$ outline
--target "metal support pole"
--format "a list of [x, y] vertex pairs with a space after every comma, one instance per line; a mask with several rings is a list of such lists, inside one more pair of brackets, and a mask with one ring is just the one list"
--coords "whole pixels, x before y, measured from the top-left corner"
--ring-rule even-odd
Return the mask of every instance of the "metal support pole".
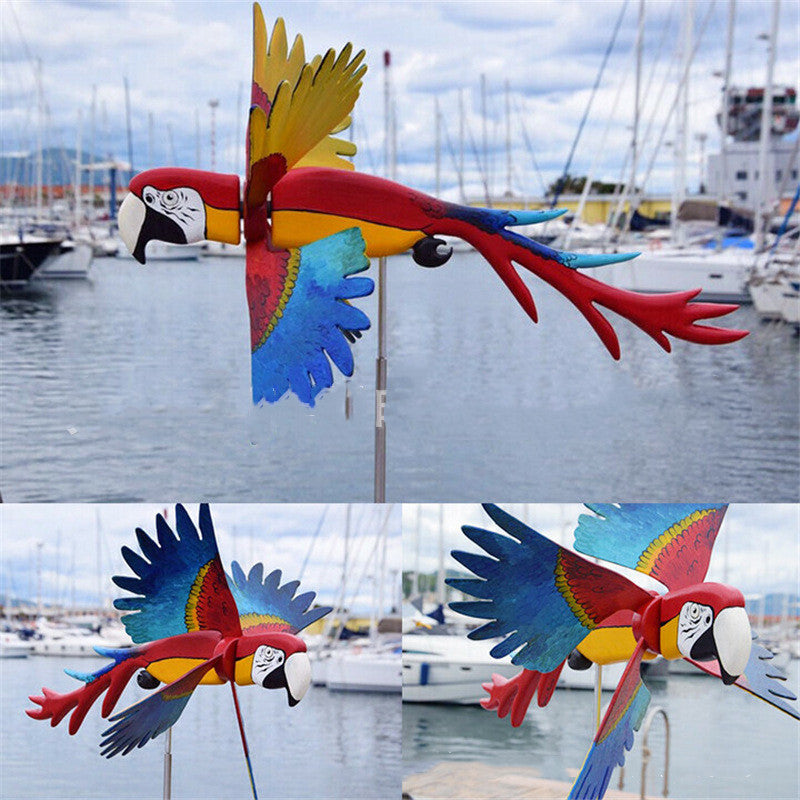
[[[378, 337], [378, 349], [376, 361], [375, 394], [374, 484], [374, 503], [385, 503], [386, 468], [386, 439], [385, 414], [387, 378], [386, 305], [386, 258], [382, 256], [378, 261], [378, 306], [377, 315]], [[395, 176], [396, 163], [396, 149], [393, 136], [394, 127], [390, 72], [391, 64], [391, 55], [389, 51], [384, 51], [384, 164], [386, 177], [392, 180]]]
[[602, 696], [602, 665], [597, 663], [596, 668], [595, 699], [596, 707], [595, 733], [599, 730], [601, 722]]
[[172, 734], [172, 727], [167, 729], [165, 737], [163, 772], [163, 800], [170, 800], [171, 794], [172, 752], [171, 754]]
[[374, 503], [385, 503], [386, 470], [386, 437], [385, 412], [387, 381], [386, 313], [386, 258], [380, 256], [378, 270], [378, 353], [376, 361], [375, 404], [375, 449], [374, 472]]

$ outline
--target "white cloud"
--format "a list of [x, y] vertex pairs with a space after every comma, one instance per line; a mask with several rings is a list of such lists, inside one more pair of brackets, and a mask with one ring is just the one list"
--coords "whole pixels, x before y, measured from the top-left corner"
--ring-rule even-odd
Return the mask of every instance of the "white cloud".
[[[134, 530], [138, 527], [155, 536], [155, 516], [166, 507], [152, 504], [83, 504], [67, 505], [5, 504], [0, 507], [0, 592], [34, 599], [36, 595], [37, 543], [41, 541], [42, 597], [48, 601], [69, 602], [73, 594], [79, 602], [96, 602], [100, 590], [105, 601], [123, 594], [110, 580], [111, 575], [131, 573], [120, 554], [122, 545], [138, 551]], [[299, 578], [305, 562], [301, 589], [317, 591], [319, 601], [334, 605], [340, 597], [346, 522], [346, 505], [238, 504], [215, 504], [210, 509], [224, 566], [236, 559], [247, 573], [254, 562], [263, 562], [266, 570], [282, 569], [284, 581]], [[352, 505], [345, 605], [362, 613], [370, 609], [379, 588], [381, 549], [375, 545], [384, 523], [387, 527], [384, 596], [387, 607], [398, 599], [401, 551], [399, 506]], [[197, 521], [197, 505], [186, 505], [192, 520]], [[168, 522], [174, 520], [174, 506], [166, 506]]]
[[[800, 506], [787, 504], [734, 504], [729, 507], [714, 549], [707, 579], [736, 586], [746, 593], [773, 591], [800, 592]], [[403, 510], [404, 550], [404, 570], [430, 572], [438, 569], [440, 546], [440, 507], [443, 514], [442, 547], [446, 569], [463, 569], [449, 554], [453, 548], [477, 553], [478, 549], [461, 531], [461, 525], [472, 525], [492, 530], [499, 530], [479, 505], [446, 504], [442, 506], [405, 504]], [[578, 515], [587, 512], [583, 506], [576, 504], [511, 504], [499, 503], [501, 507], [549, 538], [571, 548]]]
[[[356, 111], [361, 146], [366, 130], [374, 152], [359, 161], [361, 169], [382, 161], [383, 109], [382, 53], [392, 50], [398, 114], [402, 124], [400, 178], [427, 190], [433, 186], [433, 96], [438, 96], [452, 136], [456, 136], [457, 90], [466, 89], [470, 129], [480, 139], [479, 79], [484, 72], [489, 90], [489, 114], [499, 123], [503, 117], [503, 82], [509, 80], [515, 107], [524, 108], [525, 120], [547, 183], [554, 179], [562, 168], [622, 3], [588, 3], [577, 0], [550, 0], [535, 3], [407, 2], [379, 3], [276, 2], [264, 5], [268, 26], [274, 16], [285, 16], [290, 37], [302, 32], [308, 54], [351, 41], [367, 50], [370, 70]], [[166, 159], [166, 125], [173, 128], [178, 162], [195, 166], [195, 113], [200, 114], [203, 164], [208, 167], [209, 99], [218, 98], [218, 141], [224, 146], [243, 130], [237, 103], [240, 87], [250, 88], [251, 4], [246, 0], [223, 3], [185, 2], [71, 2], [52, 0], [9, 0], [3, 19], [2, 111], [5, 117], [2, 150], [27, 148], [31, 128], [30, 114], [20, 109], [36, 107], [32, 70], [24, 49], [42, 59], [45, 91], [52, 116], [52, 143], [73, 144], [77, 109], [82, 108], [87, 121], [93, 84], [98, 87], [97, 129], [102, 148], [126, 157], [123, 74], [130, 80], [135, 166], [145, 166], [148, 113], [154, 114], [158, 158]], [[692, 73], [692, 132], [709, 131], [714, 142], [720, 81], [711, 74], [723, 66], [727, 4], [715, 3]], [[630, 3], [598, 97], [574, 161], [574, 171], [585, 173], [620, 76], [629, 71], [636, 28], [636, 4]], [[766, 46], [755, 37], [768, 27], [770, 0], [738, 4], [733, 78], [739, 83], [764, 83]], [[663, 33], [667, 32], [657, 75], [662, 75], [676, 48], [681, 2], [648, 4], [644, 63], [647, 76]], [[797, 4], [782, 4], [776, 81], [797, 83], [796, 37], [800, 16]], [[629, 139], [633, 87], [629, 80], [601, 176], [614, 179]], [[489, 126], [496, 155], [494, 186], [504, 185], [503, 125]], [[668, 189], [670, 154], [660, 154], [652, 188]], [[514, 163], [530, 161], [515, 123]], [[232, 170], [235, 148], [217, 156], [219, 168]], [[447, 155], [444, 163], [445, 183], [452, 188], [457, 181]], [[695, 30], [699, 30], [709, 3], [697, 2]], [[518, 189], [540, 191], [531, 175]], [[671, 101], [671, 89], [659, 112], [661, 117]], [[468, 146], [468, 167], [475, 173], [474, 159]], [[107, 125], [100, 123], [100, 108], [105, 105]]]

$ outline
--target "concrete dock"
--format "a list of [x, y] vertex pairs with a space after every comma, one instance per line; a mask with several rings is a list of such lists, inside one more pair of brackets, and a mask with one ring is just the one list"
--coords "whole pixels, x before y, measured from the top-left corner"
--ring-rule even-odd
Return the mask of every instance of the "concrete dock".
[[[442, 762], [425, 772], [408, 776], [403, 781], [402, 787], [404, 800], [565, 800], [571, 787], [571, 783], [541, 778], [536, 770], [531, 768], [490, 765], [479, 762]], [[605, 795], [606, 800], [638, 800], [639, 794], [620, 791], [615, 788], [617, 776], [616, 771]]]

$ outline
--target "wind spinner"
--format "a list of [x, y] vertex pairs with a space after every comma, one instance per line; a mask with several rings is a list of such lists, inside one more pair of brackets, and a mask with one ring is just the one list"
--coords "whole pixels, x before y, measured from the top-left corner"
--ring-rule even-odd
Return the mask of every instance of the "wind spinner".
[[153, 239], [180, 244], [209, 240], [238, 244], [242, 220], [246, 245], [246, 285], [250, 316], [253, 402], [276, 401], [291, 389], [301, 401], [312, 406], [319, 392], [333, 385], [331, 362], [346, 376], [352, 375], [354, 364], [350, 345], [370, 324], [368, 317], [351, 303], [373, 292], [372, 279], [355, 276], [369, 267], [368, 257], [390, 256], [412, 249], [415, 262], [428, 268], [445, 264], [452, 252], [438, 236], [455, 236], [469, 243], [487, 260], [534, 322], [538, 319], [532, 295], [514, 267], [515, 262], [535, 274], [569, 298], [591, 324], [615, 360], [620, 356], [618, 338], [599, 306], [626, 317], [670, 351], [667, 334], [701, 344], [726, 344], [746, 336], [746, 331], [695, 325], [695, 321], [726, 315], [738, 306], [690, 302], [701, 290], [647, 296], [611, 287], [576, 271], [628, 260], [638, 254], [584, 255], [554, 250], [508, 229], [514, 226], [546, 221], [565, 211], [507, 211], [468, 207], [445, 202], [399, 184], [353, 171], [353, 164], [342, 157], [355, 155], [356, 145], [334, 136], [347, 128], [366, 70], [364, 50], [354, 55], [351, 43], [307, 60], [300, 35], [289, 50], [283, 19], [277, 19], [269, 44], [261, 8], [254, 3], [253, 78], [247, 136], [246, 181], [241, 199], [238, 176], [175, 168], [150, 169], [134, 177], [119, 211], [119, 233], [134, 257], [144, 264], [146, 243]]
[[256, 790], [235, 686], [257, 685], [269, 689], [284, 689], [290, 707], [300, 702], [311, 683], [311, 669], [305, 642], [296, 634], [331, 611], [330, 607], [310, 608], [316, 593], [308, 592], [295, 596], [300, 581], [281, 582], [281, 570], [274, 570], [264, 577], [262, 563], [254, 565], [247, 576], [234, 560], [230, 576], [223, 571], [209, 508], [205, 503], [199, 508], [199, 532], [182, 505], [176, 505], [176, 535], [161, 514], [156, 517], [157, 542], [140, 529], [135, 530], [142, 556], [125, 546], [121, 554], [137, 577], [113, 576], [113, 582], [136, 596], [117, 598], [115, 608], [130, 612], [121, 618], [135, 646], [121, 649], [95, 648], [99, 654], [113, 661], [92, 674], [65, 670], [85, 686], [63, 695], [43, 687], [43, 695], [28, 698], [40, 708], [25, 711], [32, 719], [47, 720], [55, 727], [70, 711], [69, 734], [76, 734], [93, 703], [105, 692], [101, 714], [108, 718], [134, 673], [141, 688], [158, 690], [109, 719], [113, 724], [104, 732], [100, 747], [104, 756], [126, 755], [175, 725], [197, 686], [230, 684], [254, 797]]
[[469, 526], [461, 528], [466, 536], [485, 551], [487, 556], [453, 550], [452, 556], [477, 577], [447, 579], [448, 585], [478, 599], [450, 603], [452, 610], [487, 621], [468, 635], [473, 639], [504, 638], [489, 651], [496, 659], [515, 653], [510, 661], [524, 669], [510, 681], [494, 674], [493, 683], [483, 685], [490, 695], [480, 703], [519, 726], [535, 694], [541, 707], [549, 703], [565, 663], [574, 669], [587, 669], [593, 664], [628, 662], [569, 797], [573, 800], [601, 800], [615, 766], [622, 766], [651, 699], [640, 672], [641, 662], [659, 655], [671, 660], [683, 658], [699, 669], [744, 689], [799, 720], [800, 714], [790, 702], [797, 698], [780, 684], [787, 678], [769, 663], [773, 654], [753, 641], [743, 595], [737, 588], [704, 581], [714, 543], [727, 507], [683, 504], [586, 505], [595, 515], [580, 515], [574, 546], [582, 553], [648, 574], [666, 586], [665, 594], [645, 590], [621, 575], [559, 546], [492, 504], [483, 507], [491, 518], [508, 536]]

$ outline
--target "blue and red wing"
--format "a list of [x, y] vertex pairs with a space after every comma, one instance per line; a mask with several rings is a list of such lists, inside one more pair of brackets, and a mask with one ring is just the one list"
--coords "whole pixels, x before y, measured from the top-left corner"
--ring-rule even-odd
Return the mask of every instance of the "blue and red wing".
[[223, 661], [221, 654], [195, 667], [178, 679], [110, 718], [114, 724], [104, 732], [100, 747], [103, 756], [110, 758], [118, 754], [126, 755], [136, 747], [140, 748], [175, 724], [186, 706], [193, 692], [207, 672]]
[[315, 608], [310, 608], [316, 595], [311, 591], [295, 596], [300, 581], [291, 581], [281, 585], [281, 570], [274, 570], [264, 577], [263, 572], [263, 565], [259, 563], [253, 566], [247, 576], [237, 562], [232, 562], [232, 570], [229, 582], [241, 614], [240, 621], [242, 630], [246, 633], [277, 631], [296, 634], [331, 611], [331, 607], [322, 606]]
[[585, 554], [631, 568], [653, 577], [672, 590], [703, 582], [705, 578], [714, 544], [728, 505], [668, 504], [586, 504], [595, 515], [581, 515], [575, 534], [575, 548]]
[[290, 390], [302, 401], [312, 407], [319, 393], [333, 385], [332, 364], [347, 377], [351, 376], [355, 367], [346, 332], [367, 330], [370, 326], [369, 318], [349, 301], [372, 294], [374, 284], [370, 278], [353, 276], [369, 267], [364, 240], [358, 228], [352, 228], [298, 249], [274, 251], [267, 240], [247, 242], [247, 293], [250, 312], [253, 402], [275, 402]]
[[484, 505], [486, 512], [509, 536], [467, 526], [463, 528], [465, 535], [481, 547], [490, 557], [457, 551], [452, 556], [475, 574], [477, 578], [447, 579], [449, 585], [478, 599], [451, 603], [452, 610], [489, 621], [468, 635], [474, 639], [507, 637], [490, 651], [493, 657], [502, 658], [516, 651], [512, 663], [543, 674], [553, 672], [593, 628], [613, 613], [621, 609], [638, 610], [651, 599], [649, 594], [613, 571], [590, 562], [551, 541], [494, 505]]
[[[735, 685], [741, 688], [795, 718], [800, 720], [800, 714], [796, 706], [789, 704], [797, 700], [796, 696], [783, 685], [787, 679], [785, 673], [771, 662], [775, 656], [766, 648], [753, 641], [749, 659], [743, 674], [735, 681]], [[690, 659], [686, 659], [700, 670], [717, 677], [721, 677], [718, 661], [698, 662]]]
[[568, 800], [602, 800], [615, 767], [625, 765], [625, 751], [632, 748], [635, 733], [640, 727], [650, 701], [650, 693], [641, 681], [640, 668], [645, 649], [644, 641], [640, 641], [628, 663], [581, 770], [568, 796]]
[[157, 542], [139, 528], [136, 532], [142, 556], [127, 547], [122, 547], [122, 556], [137, 577], [115, 576], [111, 579], [121, 588], [139, 596], [119, 598], [113, 602], [117, 609], [132, 612], [121, 616], [130, 638], [138, 644], [199, 630], [215, 630], [226, 636], [240, 635], [239, 614], [227, 583], [219, 555], [209, 508], [203, 503], [199, 511], [199, 532], [183, 506], [178, 504], [176, 508], [176, 535], [161, 514], [156, 517]]

